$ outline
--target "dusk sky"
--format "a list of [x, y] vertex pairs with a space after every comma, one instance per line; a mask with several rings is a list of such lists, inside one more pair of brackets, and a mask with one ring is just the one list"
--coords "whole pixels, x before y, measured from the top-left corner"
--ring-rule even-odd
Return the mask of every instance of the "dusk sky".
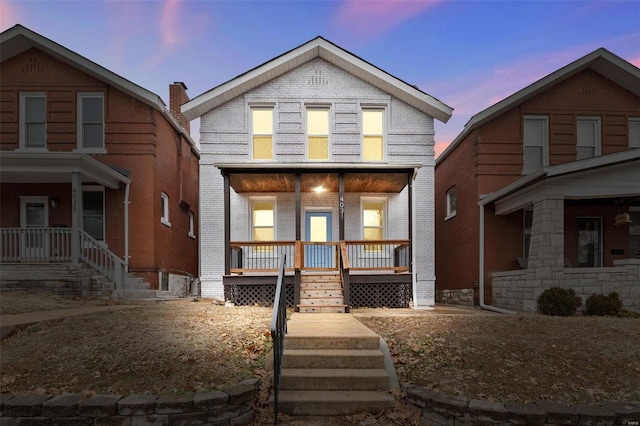
[[[350, 52], [424, 91], [455, 109], [447, 125], [436, 121], [436, 153], [441, 152], [457, 135], [471, 116], [561, 67], [601, 47], [640, 67], [640, 1], [373, 1], [361, 0], [311, 1], [187, 1], [173, 0], [151, 1], [0, 1], [0, 31], [20, 24], [46, 37], [157, 94], [168, 104], [168, 85], [175, 81], [184, 81], [192, 98], [230, 79], [320, 35]], [[198, 140], [198, 122], [192, 122], [193, 139]]]

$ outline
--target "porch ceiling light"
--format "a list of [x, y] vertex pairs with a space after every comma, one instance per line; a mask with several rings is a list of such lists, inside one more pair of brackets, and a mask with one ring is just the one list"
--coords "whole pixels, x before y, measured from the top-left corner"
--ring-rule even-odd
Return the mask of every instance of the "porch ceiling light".
[[326, 189], [321, 185], [320, 185], [316, 187], [315, 186], [314, 191], [317, 193], [321, 193], [326, 191]]

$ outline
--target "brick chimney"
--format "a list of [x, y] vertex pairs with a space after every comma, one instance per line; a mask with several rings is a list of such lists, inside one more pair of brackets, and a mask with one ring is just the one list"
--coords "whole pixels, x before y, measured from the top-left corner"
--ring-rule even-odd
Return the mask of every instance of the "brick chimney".
[[190, 122], [185, 119], [180, 110], [180, 106], [190, 100], [186, 92], [187, 88], [183, 82], [174, 82], [172, 85], [171, 83], [169, 88], [170, 106], [170, 111], [175, 118], [181, 126], [185, 128], [188, 133], [190, 133]]

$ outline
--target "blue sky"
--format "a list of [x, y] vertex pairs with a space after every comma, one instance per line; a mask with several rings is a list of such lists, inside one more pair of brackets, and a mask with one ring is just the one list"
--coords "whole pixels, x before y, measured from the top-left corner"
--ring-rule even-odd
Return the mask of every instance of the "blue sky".
[[[168, 105], [168, 85], [174, 81], [184, 81], [192, 98], [319, 35], [437, 98], [455, 109], [448, 124], [436, 123], [436, 150], [438, 154], [458, 134], [472, 115], [578, 58], [600, 47], [604, 47], [636, 66], [640, 66], [640, 1], [393, 1], [389, 0], [277, 1], [183, 1], [179, 0], [135, 1], [0, 1], [0, 31], [19, 23], [161, 96]], [[198, 122], [191, 126], [197, 141]]]

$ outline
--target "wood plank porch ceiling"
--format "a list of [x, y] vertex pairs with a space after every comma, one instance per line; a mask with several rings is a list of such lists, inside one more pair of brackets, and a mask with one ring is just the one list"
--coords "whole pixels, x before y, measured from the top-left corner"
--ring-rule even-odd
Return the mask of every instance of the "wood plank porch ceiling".
[[[230, 184], [236, 193], [257, 192], [295, 192], [295, 174], [291, 173], [229, 173]], [[391, 173], [344, 173], [345, 192], [397, 193], [402, 191], [408, 182], [408, 174], [396, 171]], [[311, 192], [321, 185], [328, 192], [338, 192], [339, 181], [337, 173], [325, 172], [306, 172], [301, 174], [301, 192]]]

